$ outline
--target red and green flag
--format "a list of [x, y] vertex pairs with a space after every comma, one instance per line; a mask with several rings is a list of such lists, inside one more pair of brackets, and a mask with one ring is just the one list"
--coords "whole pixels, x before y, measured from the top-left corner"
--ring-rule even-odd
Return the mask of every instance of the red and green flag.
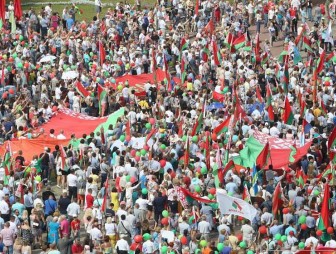
[[181, 82], [183, 85], [186, 79], [187, 75], [186, 68], [187, 70], [187, 65], [185, 64], [184, 57], [182, 57], [181, 60], [181, 68], [180, 66], [181, 72]]
[[303, 36], [305, 32], [306, 28], [304, 25], [302, 29], [300, 32], [297, 36], [295, 40], [295, 45], [298, 45], [301, 40], [301, 39]]
[[233, 45], [236, 50], [245, 46], [246, 45], [246, 41], [247, 37], [246, 34], [242, 34], [233, 41]]
[[285, 106], [283, 114], [283, 120], [285, 124], [291, 125], [293, 123], [294, 117], [290, 103], [288, 99], [288, 97], [286, 97], [285, 102]]
[[210, 53], [209, 46], [207, 43], [202, 50], [202, 59], [204, 62], [208, 62], [208, 61], [210, 58]]
[[328, 112], [324, 103], [322, 99], [321, 98], [320, 102], [322, 113], [325, 117], [326, 116]]
[[278, 213], [281, 207], [282, 203], [282, 191], [281, 182], [278, 182], [274, 191], [272, 201], [272, 212], [275, 219], [278, 218], [279, 214]]
[[212, 35], [213, 34], [215, 29], [215, 25], [212, 19], [210, 19], [210, 20], [206, 26], [204, 27], [204, 31]]
[[229, 48], [231, 53], [233, 53], [235, 50], [233, 46], [234, 37], [232, 33], [229, 32], [226, 37], [225, 43], [224, 41], [225, 46]]
[[268, 161], [270, 157], [270, 146], [268, 142], [267, 142], [263, 149], [258, 156], [256, 160], [256, 165], [259, 166], [260, 169], [262, 169], [268, 165]]
[[105, 212], [106, 208], [107, 199], [108, 193], [108, 176], [104, 184], [104, 196], [103, 201], [101, 207], [101, 211], [104, 212]]
[[189, 144], [189, 136], [187, 136], [185, 147], [184, 156], [184, 167], [186, 170], [189, 164], [189, 149], [190, 151]]
[[221, 183], [225, 182], [224, 181], [224, 178], [226, 174], [229, 170], [233, 170], [235, 169], [235, 165], [233, 160], [229, 160], [225, 166], [226, 167], [218, 169], [218, 173], [217, 175], [220, 182]]
[[231, 116], [227, 117], [229, 118], [226, 118], [223, 122], [213, 129], [213, 132], [218, 135], [222, 133], [226, 133], [228, 130], [231, 118]]
[[[320, 48], [319, 50], [319, 54], [320, 54], [319, 58], [317, 62], [315, 71], [316, 73], [317, 74], [321, 73], [323, 69], [326, 56], [326, 51], [324, 49]], [[317, 75], [315, 76], [317, 77]]]
[[307, 49], [307, 51], [312, 52], [313, 52], [313, 50], [311, 46], [311, 41], [305, 36], [304, 35], [302, 42], [303, 40], [302, 47], [303, 49]]
[[193, 136], [200, 132], [201, 129], [203, 124], [203, 120], [205, 115], [205, 101], [207, 100], [204, 100], [204, 101], [201, 112], [200, 113], [193, 127], [191, 134]]
[[325, 61], [327, 62], [331, 61], [336, 62], [336, 54], [333, 52], [332, 52], [326, 57]]
[[152, 73], [154, 82], [157, 83], [157, 77], [156, 70], [157, 68], [156, 55], [154, 48], [152, 51]]
[[298, 170], [297, 169], [296, 176], [296, 181], [298, 185], [301, 189], [303, 188], [308, 178], [307, 176], [302, 169]]
[[4, 183], [7, 184], [8, 184], [9, 177], [10, 173], [12, 170], [12, 159], [11, 161], [12, 156], [9, 142], [8, 141], [6, 148], [6, 152], [5, 152], [2, 164], [2, 166], [4, 169], [5, 176], [4, 177]]
[[274, 122], [274, 112], [272, 104], [272, 93], [270, 88], [270, 84], [268, 83], [266, 87], [266, 107], [268, 114], [269, 120], [270, 122]]
[[214, 40], [212, 43], [213, 50], [214, 60], [215, 65], [217, 65], [217, 66], [221, 64], [222, 61], [220, 53], [218, 49], [217, 43]]
[[106, 56], [106, 54], [103, 43], [100, 41], [99, 42], [99, 51], [100, 65], [102, 66], [105, 60]]
[[261, 65], [264, 65], [268, 63], [269, 57], [268, 53], [266, 52], [264, 52], [261, 57]]
[[173, 90], [171, 82], [171, 77], [169, 72], [169, 68], [167, 60], [165, 54], [163, 56], [164, 65], [164, 69], [165, 75], [164, 81], [166, 85], [167, 91], [170, 92]]
[[334, 127], [334, 128], [330, 135], [328, 139], [328, 145], [327, 147], [329, 152], [332, 148], [333, 150], [336, 145], [336, 127]]
[[79, 81], [78, 80], [75, 84], [75, 88], [78, 93], [83, 97], [85, 98], [89, 96], [90, 94], [85, 88], [81, 82]]
[[284, 62], [288, 61], [285, 59], [289, 59], [289, 54], [287, 50], [285, 50], [281, 52], [278, 59], [279, 62]]
[[329, 185], [327, 182], [324, 187], [324, 195], [322, 203], [320, 216], [319, 218], [318, 229], [324, 231], [330, 226], [329, 215], [329, 210], [330, 192]]
[[[217, 202], [214, 200], [212, 200], [204, 198], [198, 196], [198, 194], [192, 193], [188, 190], [182, 187], [178, 187], [179, 190], [177, 191], [178, 193], [181, 192], [184, 196], [184, 197], [189, 204], [193, 204], [194, 201], [198, 201], [199, 202], [208, 204]], [[181, 200], [181, 195], [180, 198]], [[178, 195], [179, 197], [179, 194]]]
[[247, 202], [251, 204], [251, 199], [250, 194], [249, 192], [246, 184], [244, 184], [244, 189], [242, 195], [242, 199]]
[[257, 85], [256, 88], [256, 96], [257, 100], [261, 103], [263, 102], [263, 100], [260, 89], [259, 85]]

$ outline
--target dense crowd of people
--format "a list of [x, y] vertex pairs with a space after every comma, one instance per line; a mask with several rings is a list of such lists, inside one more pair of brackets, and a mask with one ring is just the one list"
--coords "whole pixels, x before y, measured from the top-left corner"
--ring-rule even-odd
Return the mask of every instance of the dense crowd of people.
[[[12, 2], [6, 7], [0, 42], [1, 78], [0, 137], [3, 142], [24, 139], [38, 139], [43, 132], [43, 126], [63, 108], [95, 117], [108, 116], [124, 106], [125, 113], [108, 131], [76, 137], [59, 129], [52, 129], [47, 135], [55, 140], [76, 139], [79, 145], [47, 147], [30, 159], [20, 150], [8, 160], [5, 153], [0, 172], [0, 253], [47, 253], [51, 254], [114, 253], [174, 254], [293, 253], [304, 250], [317, 252], [326, 248], [336, 248], [335, 232], [336, 228], [334, 166], [336, 110], [336, 59], [333, 27], [336, 3], [317, 4], [310, 1], [211, 1], [160, 1], [152, 6], [143, 6], [139, 0], [132, 4], [119, 2], [112, 8], [106, 8], [97, 0], [94, 7], [96, 14], [91, 21], [75, 4], [65, 7], [62, 13], [54, 12], [51, 4], [19, 14]], [[294, 148], [312, 142], [307, 153], [278, 170], [270, 162], [265, 165], [229, 167], [257, 131], [271, 138], [293, 142]], [[258, 212], [252, 221], [230, 214], [222, 214], [215, 201], [217, 189], [222, 189], [230, 196], [249, 200]], [[153, 80], [143, 83], [142, 93], [130, 83], [115, 81], [126, 74], [139, 75], [153, 73]], [[323, 197], [330, 197], [329, 212], [322, 220], [327, 226], [320, 231]], [[132, 137], [147, 137], [143, 149], [132, 149]], [[279, 182], [281, 187], [281, 202], [274, 211], [274, 194]], [[165, 79], [158, 81], [155, 73], [158, 68], [165, 71]], [[228, 120], [227, 130], [216, 131]], [[89, 94], [84, 96], [77, 83]], [[181, 196], [180, 188], [188, 192]], [[217, 172], [224, 169], [224, 175]]]

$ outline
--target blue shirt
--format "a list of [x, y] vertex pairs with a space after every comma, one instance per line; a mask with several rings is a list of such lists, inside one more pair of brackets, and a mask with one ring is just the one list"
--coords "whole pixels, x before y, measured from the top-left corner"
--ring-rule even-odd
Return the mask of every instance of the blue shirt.
[[23, 204], [19, 203], [16, 203], [12, 205], [12, 212], [15, 212], [13, 211], [18, 210], [19, 212], [19, 216], [22, 216], [23, 211], [25, 210], [25, 206]]
[[44, 203], [45, 205], [44, 211], [45, 209], [45, 215], [49, 215], [52, 211], [52, 213], [56, 210], [57, 206], [57, 202], [55, 200], [51, 199], [47, 199]]
[[289, 232], [293, 231], [296, 236], [297, 232], [296, 229], [291, 226], [289, 226], [285, 231], [285, 235], [289, 235]]
[[141, 189], [146, 188], [147, 178], [147, 176], [146, 175], [142, 175], [140, 178], [141, 188], [143, 188]]
[[68, 18], [66, 21], [66, 25], [68, 30], [70, 30], [72, 27], [74, 23], [74, 20], [72, 18]]

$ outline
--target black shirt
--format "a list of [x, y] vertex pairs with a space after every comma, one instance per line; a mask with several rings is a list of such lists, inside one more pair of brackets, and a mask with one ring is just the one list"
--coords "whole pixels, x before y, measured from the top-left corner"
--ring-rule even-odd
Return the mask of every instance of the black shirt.
[[52, 191], [46, 190], [48, 191], [44, 191], [42, 194], [42, 198], [44, 202], [45, 200], [49, 199], [50, 194], [56, 202], [56, 199], [54, 193]]
[[60, 197], [58, 204], [59, 205], [59, 209], [61, 214], [67, 214], [67, 209], [68, 205], [72, 202], [71, 201], [69, 197]]

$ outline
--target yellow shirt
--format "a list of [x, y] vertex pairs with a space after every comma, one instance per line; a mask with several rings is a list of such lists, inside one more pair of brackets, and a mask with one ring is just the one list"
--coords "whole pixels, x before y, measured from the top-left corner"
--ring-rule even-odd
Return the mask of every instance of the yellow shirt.
[[99, 176], [95, 175], [96, 174], [91, 174], [90, 176], [93, 180], [93, 182], [92, 183], [96, 185], [98, 184], [98, 182]]
[[192, 91], [193, 89], [193, 83], [189, 82], [187, 82], [187, 90]]

